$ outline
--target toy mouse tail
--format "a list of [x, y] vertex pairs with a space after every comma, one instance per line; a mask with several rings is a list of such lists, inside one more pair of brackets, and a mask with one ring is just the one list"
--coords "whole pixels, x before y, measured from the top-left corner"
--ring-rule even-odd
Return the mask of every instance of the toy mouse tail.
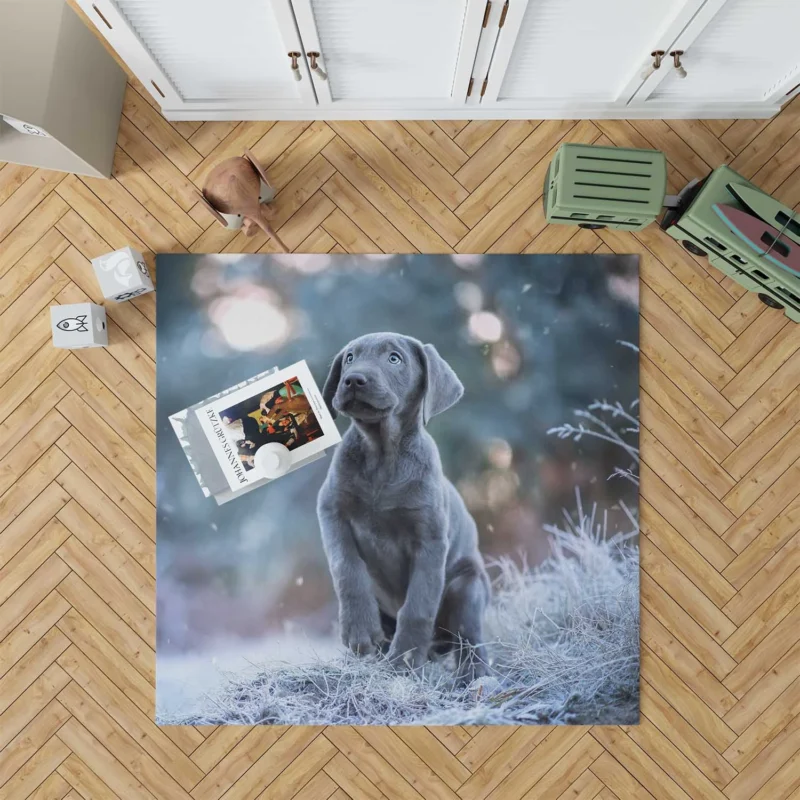
[[286, 244], [282, 241], [263, 214], [259, 214], [256, 221], [260, 228], [270, 237], [274, 240], [282, 252], [286, 253], [290, 252]]

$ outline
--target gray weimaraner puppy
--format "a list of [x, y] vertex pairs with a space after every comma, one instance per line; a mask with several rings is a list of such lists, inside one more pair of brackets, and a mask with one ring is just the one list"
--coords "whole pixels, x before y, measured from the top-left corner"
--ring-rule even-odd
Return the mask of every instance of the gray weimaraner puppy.
[[323, 542], [339, 603], [342, 642], [358, 654], [373, 654], [385, 640], [391, 640], [388, 658], [416, 669], [426, 662], [431, 651], [440, 654], [455, 651], [459, 678], [463, 682], [485, 673], [486, 655], [483, 645], [482, 617], [490, 596], [490, 584], [478, 546], [476, 525], [459, 494], [443, 473], [437, 445], [424, 428], [430, 418], [457, 403], [464, 389], [456, 374], [432, 345], [395, 333], [371, 333], [350, 342], [335, 358], [323, 389], [323, 397], [334, 416], [339, 412], [353, 421], [335, 452], [326, 480], [319, 493], [317, 507]]

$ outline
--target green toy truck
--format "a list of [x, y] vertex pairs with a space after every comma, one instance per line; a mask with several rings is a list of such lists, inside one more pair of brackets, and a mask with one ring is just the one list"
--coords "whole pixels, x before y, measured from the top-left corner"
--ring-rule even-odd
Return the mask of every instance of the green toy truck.
[[685, 249], [697, 256], [708, 256], [711, 264], [747, 289], [757, 293], [762, 302], [771, 307], [785, 310], [786, 315], [795, 322], [800, 322], [800, 276], [775, 265], [755, 252], [727, 226], [714, 210], [714, 205], [727, 205], [745, 211], [749, 211], [728, 187], [742, 185], [760, 192], [758, 188], [726, 165], [713, 170], [703, 181], [692, 183], [680, 194], [677, 207], [667, 209], [660, 223], [660, 228], [673, 238], [681, 242]]
[[[631, 149], [588, 145], [565, 144], [560, 147], [548, 169], [544, 184], [543, 200], [548, 223], [572, 224], [591, 229], [610, 228], [637, 231], [655, 221], [666, 205], [659, 227], [695, 256], [708, 257], [711, 264], [750, 291], [756, 292], [760, 300], [770, 307], [781, 309], [795, 322], [800, 322], [800, 274], [787, 263], [792, 260], [796, 265], [800, 240], [800, 222], [792, 210], [783, 207], [729, 167], [721, 166], [701, 180], [693, 180], [676, 196], [666, 196], [666, 158], [660, 151]], [[749, 241], [725, 220], [745, 211], [750, 222], [758, 223], [761, 238]], [[744, 205], [737, 191], [750, 198], [749, 207]]]

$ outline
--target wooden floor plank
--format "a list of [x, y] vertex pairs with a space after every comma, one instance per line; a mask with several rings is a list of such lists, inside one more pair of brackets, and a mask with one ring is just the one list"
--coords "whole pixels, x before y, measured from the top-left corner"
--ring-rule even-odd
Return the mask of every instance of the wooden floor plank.
[[126, 444], [151, 466], [155, 467], [155, 438], [152, 432], [136, 418], [127, 413], [124, 407], [108, 389], [103, 381], [97, 378], [94, 373], [75, 357], [71, 356], [64, 360], [56, 369], [56, 373], [73, 392], [82, 399], [89, 408], [124, 437]]
[[340, 787], [339, 791], [346, 797], [357, 798], [364, 800], [384, 800], [385, 796], [355, 765], [340, 752], [324, 766], [325, 774], [330, 776], [336, 784]]
[[34, 280], [27, 288], [0, 316], [0, 348], [5, 348], [11, 341], [31, 320], [39, 311], [49, 305], [70, 281], [57, 265], [53, 264]]
[[[58, 737], [73, 753], [62, 765], [59, 773], [85, 797], [93, 792], [99, 797], [107, 796], [106, 789], [110, 789], [115, 797], [134, 800], [155, 800], [154, 796], [73, 716], [59, 731]], [[92, 763], [92, 769], [86, 768], [86, 762]]]
[[236, 123], [231, 121], [210, 121], [203, 122], [200, 126], [192, 135], [188, 137], [188, 141], [201, 155], [206, 156], [236, 127]]
[[185, 247], [192, 243], [203, 230], [170, 196], [121, 149], [117, 147], [112, 172], [114, 177], [142, 206], [154, 219], [163, 221], [163, 226]]
[[0, 530], [4, 530], [18, 515], [25, 511], [31, 502], [69, 465], [69, 461], [57, 447], [50, 446], [29, 468], [14, 475], [10, 484], [6, 484], [7, 489], [0, 497]]
[[[70, 208], [64, 200], [54, 193], [49, 193], [41, 203], [20, 222], [2, 242], [0, 250], [0, 275], [4, 275], [49, 232], [52, 227]], [[4, 214], [5, 204], [0, 209]]]
[[[779, 620], [782, 613], [791, 609], [791, 604], [794, 600], [792, 588], [799, 577], [796, 572], [800, 565], [800, 553], [791, 541], [776, 552], [752, 577], [743, 587], [723, 608], [726, 614], [740, 626], [737, 630], [737, 634], [727, 641], [725, 645], [727, 650], [732, 639], [742, 636], [761, 635], [768, 630], [770, 625]], [[751, 615], [758, 615], [753, 624], [760, 627], [757, 635], [750, 624]], [[769, 606], [761, 614], [758, 609], [765, 604]]]
[[[677, 747], [679, 751], [688, 755], [694, 765], [719, 789], [726, 787], [737, 775], [737, 770], [683, 717], [674, 713], [665, 699], [649, 683], [642, 683], [642, 714]], [[674, 769], [674, 774], [681, 774], [685, 768]], [[645, 723], [644, 730], [649, 727]], [[642, 740], [636, 740], [642, 745]]]
[[670, 684], [670, 691], [664, 694], [672, 706], [679, 709], [682, 702], [687, 710], [685, 715], [698, 730], [707, 729], [703, 736], [713, 743], [725, 742], [723, 750], [735, 736], [720, 718], [736, 705], [736, 698], [690, 651], [671, 635], [669, 630], [645, 608], [642, 614], [642, 659], [647, 662], [654, 679], [657, 674], [664, 685]]
[[[59, 699], [88, 730], [103, 741], [106, 747], [146, 785], [152, 783], [156, 792], [163, 792], [164, 796], [188, 799], [187, 791], [196, 785], [203, 773], [152, 721], [146, 714], [142, 713], [86, 655], [73, 645], [59, 658], [59, 664], [74, 680], [59, 695]], [[94, 693], [94, 698], [86, 694], [87, 687]]]
[[70, 532], [116, 576], [122, 584], [152, 612], [155, 613], [155, 605], [152, 598], [155, 590], [155, 580], [135, 559], [131, 559], [127, 551], [73, 499], [58, 511], [56, 519]]
[[57, 403], [56, 408], [69, 423], [87, 439], [91, 439], [95, 447], [112, 461], [117, 470], [129, 480], [151, 503], [155, 504], [155, 493], [148, 478], [153, 465], [138, 455], [118, 433], [95, 412], [75, 392], [70, 392]]
[[70, 750], [57, 736], [53, 736], [35, 752], [5, 785], [4, 790], [8, 797], [29, 797], [70, 754]]
[[109, 461], [75, 428], [70, 428], [58, 441], [59, 448], [111, 498], [125, 514], [144, 531], [151, 530], [155, 508], [121, 473], [113, 464]]
[[282, 189], [305, 167], [314, 159], [335, 136], [333, 132], [327, 124], [319, 121], [314, 121], [267, 167], [270, 184], [278, 191]]
[[400, 121], [400, 123], [432, 156], [437, 161], [451, 173], [456, 173], [459, 168], [468, 160], [469, 156], [448, 136], [442, 130], [435, 122], [422, 120], [416, 121]]
[[245, 149], [252, 147], [257, 142], [274, 126], [275, 122], [267, 122], [256, 121], [252, 122], [241, 122], [205, 156], [201, 163], [190, 172], [188, 176], [196, 186], [202, 187], [208, 175], [218, 162], [230, 157], [241, 156]]
[[681, 570], [716, 606], [721, 607], [736, 594], [736, 590], [694, 547], [691, 541], [681, 534], [669, 523], [646, 500], [640, 499], [641, 530], [667, 557], [670, 563]]
[[451, 210], [465, 200], [469, 193], [438, 161], [433, 158], [399, 122], [383, 120], [366, 123], [367, 128], [393, 152], [399, 154], [400, 159], [425, 185], [430, 186], [432, 190]]
[[[571, 134], [570, 141], [591, 141], [598, 133], [596, 128], [589, 124], [580, 128], [570, 121], [546, 121], [534, 129], [512, 155], [505, 159], [498, 168], [488, 175], [471, 194], [469, 198], [456, 209], [456, 213], [463, 222], [473, 228], [503, 200], [506, 196], [529, 172], [531, 168], [546, 158], [563, 138]], [[542, 181], [538, 181], [532, 199], [539, 197], [546, 169], [541, 171]]]
[[800, 646], [796, 645], [766, 673], [763, 678], [732, 707], [725, 717], [725, 722], [735, 731], [741, 734], [763, 718], [768, 720], [779, 719], [778, 727], [782, 727], [796, 711], [800, 681], [796, 676], [800, 657]]
[[645, 355], [640, 360], [640, 386], [651, 395], [671, 418], [675, 422], [683, 428], [696, 444], [700, 445], [716, 462], [721, 463], [726, 471], [731, 472], [724, 460], [735, 450], [735, 445], [678, 387], [675, 383], [671, 380]]
[[[0, 570], [0, 602], [5, 602], [44, 562], [48, 558], [59, 549], [69, 536], [69, 531], [56, 519], [52, 517]], [[8, 529], [6, 534], [12, 530]]]
[[100, 594], [94, 592], [75, 572], [71, 572], [57, 587], [57, 593], [74, 609], [86, 618], [92, 626], [122, 654], [130, 664], [152, 685], [155, 681], [155, 654], [151, 645], [143, 640], [110, 606]]
[[734, 479], [684, 431], [644, 389], [641, 394], [642, 409], [641, 418], [643, 426], [649, 431], [682, 463], [691, 465], [691, 471], [706, 488], [718, 499], [729, 495], [736, 486]]
[[337, 173], [324, 185], [323, 190], [333, 201], [343, 214], [354, 220], [356, 225], [377, 245], [381, 252], [393, 253], [414, 251], [413, 245], [392, 225], [381, 215], [375, 207], [371, 206], [351, 183]]
[[151, 646], [155, 639], [155, 630], [154, 617], [145, 604], [114, 574], [77, 539], [72, 537], [57, 551], [63, 562], [101, 597], [114, 612], [139, 636]]
[[152, 141], [154, 145], [185, 174], [189, 174], [203, 160], [200, 155], [143, 97], [133, 86], [129, 84], [126, 91], [123, 104], [123, 114]]
[[12, 164], [10, 163], [0, 167], [0, 206], [35, 172], [36, 168], [31, 166]]
[[660, 765], [664, 768], [677, 785], [690, 798], [701, 797], [716, 800], [725, 800], [725, 796], [720, 790], [687, 755], [683, 754], [665, 735], [654, 726], [646, 725], [644, 726], [632, 726], [626, 729], [629, 737], [643, 752], [649, 754]]
[[156, 145], [125, 116], [121, 117], [117, 145], [126, 154], [185, 211], [189, 211], [198, 201], [199, 196], [197, 188], [188, 177], [184, 175]]
[[379, 139], [361, 123], [348, 122], [344, 123], [328, 123], [342, 140], [347, 143], [360, 158], [374, 170], [379, 171], [384, 179], [408, 204], [413, 210], [428, 220], [428, 224], [452, 247], [468, 232], [466, 227], [426, 184], [418, 180], [412, 171]]
[[412, 208], [351, 148], [343, 141], [336, 139], [323, 149], [323, 155], [336, 169], [339, 175], [353, 185], [410, 243], [403, 252], [414, 252], [416, 248], [423, 252], [441, 253], [450, 252], [451, 248], [437, 232]]
[[243, 738], [234, 740], [228, 736], [223, 740], [229, 742], [224, 755], [212, 768], [208, 769], [204, 778], [192, 791], [192, 795], [195, 800], [217, 800], [230, 790], [249, 769], [263, 757], [285, 732], [287, 728], [276, 726], [250, 729]]
[[8, 781], [27, 761], [36, 755], [36, 751], [46, 746], [49, 741], [63, 724], [69, 719], [69, 713], [57, 700], [53, 700], [37, 714], [14, 739], [9, 742], [0, 755], [0, 786], [6, 784], [6, 791], [10, 791]]
[[25, 509], [3, 530], [0, 542], [0, 565], [8, 565], [14, 557], [40, 533], [43, 528], [69, 500], [69, 497], [58, 484], [51, 483], [27, 505]]
[[0, 216], [0, 243], [3, 243], [8, 236], [47, 196], [64, 178], [63, 173], [47, 170], [36, 170], [2, 205], [2, 216]]
[[45, 235], [17, 262], [14, 269], [7, 273], [0, 281], [0, 314], [4, 313], [9, 306], [43, 273], [66, 248], [68, 244], [62, 235], [55, 229], [49, 229]]
[[769, 453], [771, 449], [786, 437], [794, 435], [795, 427], [800, 419], [800, 389], [795, 389], [746, 438], [720, 462], [727, 472], [735, 478], [741, 478]]
[[716, 641], [721, 644], [736, 632], [736, 627], [703, 592], [690, 581], [683, 572], [674, 565], [658, 547], [645, 537], [641, 546], [642, 557], [648, 575], [683, 608], [691, 608], [693, 619]]

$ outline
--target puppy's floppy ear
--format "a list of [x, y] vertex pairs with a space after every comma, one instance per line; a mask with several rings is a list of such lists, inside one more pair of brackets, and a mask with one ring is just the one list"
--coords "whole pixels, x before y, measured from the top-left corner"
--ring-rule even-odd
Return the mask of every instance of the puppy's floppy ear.
[[341, 351], [334, 359], [332, 363], [322, 391], [322, 397], [334, 420], [337, 416], [337, 412], [333, 406], [333, 399], [337, 391], [341, 375], [342, 364], [345, 351]]
[[462, 396], [464, 392], [463, 385], [451, 367], [439, 354], [435, 347], [429, 343], [420, 347], [425, 376], [425, 390], [422, 407], [423, 417], [423, 424], [427, 425], [430, 418], [446, 410], [455, 404]]

